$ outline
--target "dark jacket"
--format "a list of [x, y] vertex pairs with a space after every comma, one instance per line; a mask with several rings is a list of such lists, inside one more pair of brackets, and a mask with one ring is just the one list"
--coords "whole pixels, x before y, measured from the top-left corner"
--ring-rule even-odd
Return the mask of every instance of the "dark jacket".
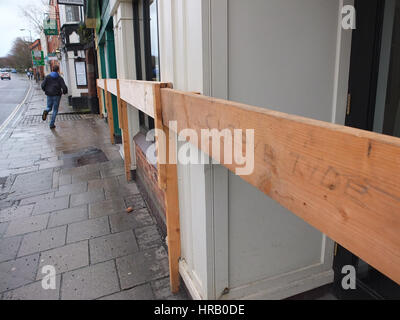
[[62, 94], [66, 94], [68, 93], [68, 89], [62, 77], [56, 72], [51, 72], [44, 80], [41, 85], [42, 90], [45, 91], [46, 96], [61, 96]]

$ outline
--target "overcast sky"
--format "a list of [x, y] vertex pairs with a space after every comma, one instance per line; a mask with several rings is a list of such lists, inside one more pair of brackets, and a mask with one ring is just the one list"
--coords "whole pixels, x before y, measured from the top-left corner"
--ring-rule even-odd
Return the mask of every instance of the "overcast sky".
[[[13, 42], [15, 38], [20, 37], [24, 38], [28, 41], [30, 37], [29, 32], [29, 24], [24, 17], [20, 14], [19, 6], [26, 6], [36, 2], [40, 6], [42, 1], [38, 0], [0, 0], [0, 57], [7, 55], [11, 48]], [[34, 33], [32, 31], [32, 37], [37, 38]], [[20, 29], [28, 29], [21, 32]]]

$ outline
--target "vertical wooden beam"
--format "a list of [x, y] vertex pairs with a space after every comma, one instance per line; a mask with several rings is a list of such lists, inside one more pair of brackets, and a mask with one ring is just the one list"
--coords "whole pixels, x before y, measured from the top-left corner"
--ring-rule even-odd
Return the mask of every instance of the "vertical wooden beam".
[[[128, 115], [127, 104], [124, 100], [120, 100], [120, 109], [121, 111], [119, 119], [121, 124], [120, 127], [122, 130], [123, 143], [125, 163], [125, 170], [127, 182], [132, 180], [131, 171], [131, 149], [129, 136], [129, 132]], [[119, 92], [119, 88], [118, 86], [118, 90]]]
[[122, 116], [122, 112], [121, 107], [122, 109], [122, 103], [120, 95], [120, 86], [119, 79], [116, 79], [117, 95], [117, 101], [118, 119], [118, 123], [120, 128], [122, 129], [122, 122], [121, 118]]
[[179, 202], [178, 193], [178, 183], [176, 159], [176, 145], [175, 134], [169, 136], [169, 129], [163, 125], [162, 117], [161, 94], [161, 84], [156, 84], [154, 88], [155, 124], [156, 129], [164, 132], [165, 140], [156, 137], [158, 164], [158, 175], [160, 188], [164, 191], [165, 197], [165, 202], [168, 242], [168, 250], [170, 277], [171, 292], [175, 293], [179, 292], [180, 283], [179, 272], [179, 261], [181, 253], [180, 224]]
[[110, 134], [110, 139], [112, 144], [115, 144], [114, 131], [114, 123], [113, 119], [111, 93], [110, 94], [107, 90], [107, 80], [104, 80], [105, 94], [105, 104], [107, 115], [107, 121], [109, 126]]
[[97, 93], [99, 105], [99, 113], [101, 118], [104, 118], [103, 107], [103, 90], [99, 87], [97, 85]]

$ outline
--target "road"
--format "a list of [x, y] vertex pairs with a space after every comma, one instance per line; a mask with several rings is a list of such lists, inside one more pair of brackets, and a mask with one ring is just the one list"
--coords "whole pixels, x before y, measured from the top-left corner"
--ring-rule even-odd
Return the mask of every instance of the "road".
[[29, 87], [29, 81], [26, 76], [22, 75], [11, 74], [11, 80], [0, 80], [0, 127], [9, 116], [14, 110], [24, 99], [28, 91]]

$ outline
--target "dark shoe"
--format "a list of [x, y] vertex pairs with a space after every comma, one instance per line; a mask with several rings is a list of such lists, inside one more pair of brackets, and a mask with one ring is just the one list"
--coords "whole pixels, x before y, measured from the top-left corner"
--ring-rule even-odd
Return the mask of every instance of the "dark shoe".
[[49, 127], [51, 128], [49, 129], [55, 129], [57, 127], [54, 125]]
[[42, 120], [45, 121], [46, 121], [48, 113], [47, 109], [46, 111], [45, 109], [42, 115]]

